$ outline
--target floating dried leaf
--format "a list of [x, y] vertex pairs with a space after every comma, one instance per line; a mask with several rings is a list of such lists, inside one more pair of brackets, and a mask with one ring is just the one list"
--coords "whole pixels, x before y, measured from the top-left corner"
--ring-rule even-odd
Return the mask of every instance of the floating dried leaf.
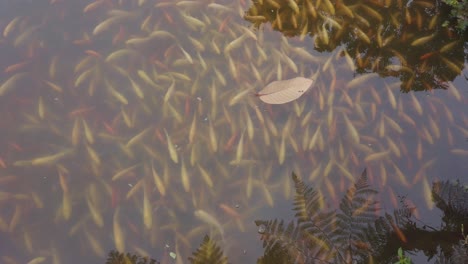
[[302, 77], [297, 77], [292, 79], [287, 80], [275, 81], [267, 85], [266, 87], [256, 94], [263, 102], [270, 104], [283, 104], [297, 99], [303, 94], [311, 87], [314, 80]]

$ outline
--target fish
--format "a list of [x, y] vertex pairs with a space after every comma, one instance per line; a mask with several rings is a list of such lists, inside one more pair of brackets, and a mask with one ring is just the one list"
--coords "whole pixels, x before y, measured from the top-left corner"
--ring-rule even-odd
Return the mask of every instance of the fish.
[[365, 157], [364, 161], [367, 162], [376, 161], [381, 160], [387, 157], [391, 152], [388, 149], [387, 151], [377, 152], [378, 153], [373, 153]]
[[201, 209], [197, 209], [199, 210], [195, 210], [194, 213], [195, 217], [207, 224], [212, 226], [216, 228], [223, 238], [224, 236], [224, 229], [218, 220], [213, 216], [205, 211]]
[[86, 146], [87, 152], [91, 160], [94, 164], [94, 165], [99, 166], [101, 164], [101, 160], [98, 153], [90, 146], [88, 145]]
[[171, 75], [172, 82], [171, 83], [171, 84], [167, 90], [165, 95], [164, 98], [164, 102], [167, 102], [171, 97], [175, 90], [175, 82], [174, 77], [173, 79]]
[[432, 34], [428, 36], [421, 37], [417, 39], [416, 39], [409, 45], [414, 46], [420, 46], [425, 44], [431, 40], [435, 37], [435, 33], [433, 34]]
[[121, 208], [117, 207], [114, 212], [113, 221], [113, 228], [114, 244], [117, 250], [121, 252], [125, 252], [125, 236], [119, 220], [120, 214], [120, 209]]
[[52, 82], [46, 80], [42, 81], [55, 91], [61, 93], [63, 92], [63, 89], [58, 85]]
[[112, 180], [113, 181], [117, 180], [124, 176], [128, 173], [136, 168], [142, 164], [136, 164], [119, 171], [113, 175]]
[[106, 86], [108, 91], [110, 94], [112, 96], [118, 101], [125, 105], [127, 105], [129, 103], [127, 98], [121, 93], [119, 92], [115, 89], [107, 82], [106, 81], [107, 85]]
[[236, 157], [235, 161], [238, 162], [240, 162], [242, 160], [243, 156], [244, 139], [245, 129], [244, 129], [239, 140], [236, 150]]
[[97, 234], [92, 235], [91, 233], [86, 230], [85, 233], [86, 236], [89, 243], [89, 245], [96, 255], [102, 258], [103, 258], [106, 256], [106, 252], [104, 249], [102, 244], [101, 243], [101, 239], [100, 241], [97, 237], [96, 238]]
[[212, 122], [210, 118], [209, 120], [209, 132], [210, 146], [213, 153], [216, 153], [218, 149], [218, 142], [215, 130]]
[[38, 115], [41, 120], [43, 120], [45, 117], [45, 109], [44, 102], [41, 95], [40, 97], [39, 95], [38, 104]]
[[186, 12], [180, 12], [180, 14], [183, 20], [186, 24], [186, 25], [192, 29], [197, 31], [199, 30], [203, 30], [205, 27], [206, 26], [204, 22], [199, 19], [194, 17], [190, 15]]
[[126, 148], [130, 148], [134, 146], [136, 144], [142, 141], [145, 136], [151, 129], [151, 127], [148, 127], [128, 140], [127, 144], [125, 146]]
[[159, 176], [154, 168], [153, 162], [152, 164], [151, 162], [151, 167], [153, 179], [155, 183], [157, 189], [161, 195], [161, 196], [165, 196], [166, 194], [166, 188], [163, 181], [160, 176]]
[[114, 25], [118, 23], [120, 23], [128, 19], [130, 17], [126, 16], [110, 16], [112, 17], [108, 18], [97, 25], [93, 30], [93, 35], [96, 36], [108, 30]]
[[73, 153], [75, 151], [72, 149], [67, 149], [53, 155], [45, 156], [44, 156], [27, 161], [17, 161], [13, 164], [16, 166], [27, 165], [38, 166], [49, 165], [54, 164], [65, 157]]
[[360, 140], [359, 135], [359, 133], [355, 127], [352, 123], [348, 118], [346, 114], [343, 114], [344, 120], [349, 134], [354, 144], [359, 144]]
[[183, 187], [186, 192], [189, 192], [190, 190], [191, 185], [190, 184], [190, 178], [188, 174], [186, 166], [183, 159], [182, 158], [181, 167], [181, 180]]
[[9, 66], [5, 68], [4, 73], [12, 73], [18, 71], [22, 69], [30, 63], [30, 61], [28, 60], [26, 61], [20, 62]]
[[197, 133], [197, 121], [196, 114], [195, 114], [191, 123], [191, 125], [189, 131], [189, 143], [192, 144], [194, 143], [194, 140]]
[[242, 101], [247, 94], [251, 93], [251, 89], [244, 89], [244, 90], [240, 92], [235, 95], [230, 99], [228, 104], [229, 106], [233, 106], [237, 104]]
[[149, 230], [152, 228], [153, 220], [152, 206], [150, 200], [150, 194], [149, 185], [145, 184], [144, 183], [143, 190], [143, 219], [144, 225], [147, 230]]
[[45, 257], [39, 256], [41, 257], [36, 257], [27, 262], [27, 264], [38, 264], [42, 263], [48, 259]]
[[292, 9], [294, 13], [298, 14], [300, 9], [299, 8], [299, 7], [295, 0], [287, 0], [287, 5]]
[[[236, 219], [240, 219], [241, 217], [240, 213], [238, 213], [235, 209], [228, 205], [223, 203], [222, 202], [219, 206], [225, 213], [231, 217], [235, 218]], [[289, 179], [288, 180], [289, 182]]]
[[232, 50], [237, 49], [241, 47], [243, 42], [249, 37], [249, 34], [245, 33], [240, 36], [227, 44], [224, 49], [224, 54], [228, 55]]
[[166, 141], [168, 146], [168, 150], [170, 155], [171, 160], [175, 163], [178, 163], [178, 156], [177, 151], [166, 129], [164, 129], [164, 130], [166, 137]]
[[157, 88], [158, 87], [157, 85], [146, 72], [142, 70], [138, 70], [137, 73], [138, 76], [146, 83], [152, 86]]
[[346, 88], [349, 89], [354, 88], [366, 82], [370, 79], [375, 78], [373, 77], [378, 77], [378, 74], [376, 73], [367, 73], [369, 74], [364, 74], [357, 77], [350, 81], [346, 84]]
[[[95, 199], [96, 194], [92, 194], [95, 192], [91, 190], [88, 190], [88, 193], [86, 197], [86, 201], [92, 218], [95, 224], [100, 227], [103, 227], [104, 223], [103, 218], [101, 211], [97, 206], [96, 201], [96, 197]], [[96, 190], [98, 189], [93, 188]]]
[[94, 1], [85, 6], [84, 10], [83, 8], [83, 13], [87, 13], [88, 12], [93, 11], [98, 8], [104, 4], [105, 4], [105, 0], [96, 0], [98, 1]]
[[72, 207], [70, 193], [65, 193], [64, 191], [62, 198], [62, 203], [61, 208], [62, 216], [63, 216], [65, 220], [69, 220], [71, 216], [72, 211]]
[[260, 187], [262, 189], [263, 195], [267, 204], [271, 207], [275, 206], [274, 205], [274, 202], [273, 197], [270, 191], [264, 182]]
[[213, 182], [212, 178], [209, 174], [204, 168], [199, 165], [198, 166], [199, 170], [203, 179], [209, 188], [213, 188]]
[[278, 161], [280, 165], [284, 164], [286, 152], [285, 142], [285, 138], [284, 134], [281, 138], [280, 147], [279, 145], [278, 154]]
[[366, 44], [370, 44], [371, 43], [370, 39], [362, 30], [357, 27], [354, 28], [354, 33], [356, 34], [358, 38], [365, 42]]
[[252, 120], [249, 113], [245, 107], [244, 110], [245, 108], [244, 114], [245, 112], [245, 121], [248, 138], [253, 141], [255, 130]]
[[12, 76], [5, 81], [0, 87], [0, 96], [1, 96], [5, 95], [8, 91], [18, 86], [17, 83], [26, 78], [29, 74], [30, 73], [24, 72], [20, 72], [22, 73], [17, 73]]
[[9, 22], [5, 27], [3, 31], [3, 35], [5, 38], [9, 37], [10, 34], [15, 28], [18, 24], [18, 23], [22, 21], [24, 17], [22, 16], [17, 16]]
[[94, 136], [85, 119], [82, 119], [82, 122], [85, 134], [85, 137], [89, 144], [93, 144], [94, 142]]
[[372, 8], [368, 5], [359, 5], [359, 9], [360, 8], [365, 11], [368, 15], [374, 18], [379, 22], [381, 22], [383, 19], [383, 17], [379, 12]]
[[133, 89], [133, 90], [137, 96], [138, 98], [142, 99], [144, 98], [144, 94], [142, 90], [138, 84], [133, 80], [130, 77], [129, 80]]

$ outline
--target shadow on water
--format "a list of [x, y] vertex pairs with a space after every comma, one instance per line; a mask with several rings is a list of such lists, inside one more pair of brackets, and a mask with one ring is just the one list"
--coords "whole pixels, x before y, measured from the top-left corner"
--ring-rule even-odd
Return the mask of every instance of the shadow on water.
[[[280, 264], [295, 263], [394, 263], [399, 261], [398, 251], [401, 247], [406, 253], [423, 252], [428, 259], [436, 258], [436, 263], [468, 263], [468, 234], [465, 229], [468, 225], [468, 188], [459, 182], [432, 182], [432, 199], [442, 214], [440, 227], [433, 227], [424, 223], [424, 219], [417, 219], [413, 213], [416, 208], [409, 206], [404, 197], [400, 197], [400, 207], [391, 213], [380, 214], [379, 201], [374, 198], [379, 193], [368, 184], [366, 169], [353, 185], [345, 192], [338, 209], [328, 209], [325, 205], [325, 198], [312, 187], [307, 185], [293, 172], [292, 176], [295, 186], [294, 208], [295, 220], [289, 222], [279, 219], [255, 221], [264, 246], [264, 255], [257, 259], [257, 263], [262, 264], [276, 263]], [[202, 243], [189, 259], [189, 263], [229, 263], [222, 251], [210, 237], [205, 236]], [[168, 263], [167, 260], [161, 262], [129, 253], [125, 254], [114, 251], [110, 251], [106, 264], [129, 263]], [[168, 251], [165, 257], [177, 258], [175, 253]]]
[[[447, 21], [452, 21], [451, 10], [447, 5], [437, 1], [365, 1], [341, 0], [335, 1], [325, 0], [323, 1], [255, 1], [246, 12], [244, 18], [253, 24], [259, 30], [263, 24], [270, 23], [273, 29], [281, 32], [288, 37], [297, 37], [304, 38], [309, 35], [313, 41], [309, 46], [314, 46], [316, 51], [337, 51], [339, 56], [344, 56], [356, 74], [371, 73], [378, 73], [381, 77], [393, 76], [401, 80], [401, 92], [418, 91], [448, 88], [445, 82], [453, 80], [462, 73], [464, 61], [468, 61], [468, 54], [465, 53], [467, 32], [466, 27], [463, 31], [447, 26]], [[460, 3], [461, 7], [467, 3]]]

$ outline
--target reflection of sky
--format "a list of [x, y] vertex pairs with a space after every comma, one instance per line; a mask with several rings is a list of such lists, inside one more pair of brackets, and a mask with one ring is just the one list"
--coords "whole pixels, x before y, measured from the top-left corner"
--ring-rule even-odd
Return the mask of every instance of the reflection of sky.
[[[21, 211], [21, 220], [6, 237], [31, 237], [33, 247], [23, 252], [24, 240], [14, 239], [13, 251], [19, 260], [29, 260], [40, 255], [43, 249], [57, 249], [62, 259], [77, 258], [84, 252], [91, 252], [89, 232], [106, 250], [113, 247], [113, 195], [118, 192], [123, 213], [119, 221], [124, 229], [128, 251], [142, 249], [155, 258], [163, 256], [165, 243], [178, 250], [185, 261], [207, 232], [219, 236], [213, 228], [193, 216], [194, 210], [203, 209], [224, 224], [228, 256], [234, 264], [238, 257], [250, 263], [262, 254], [253, 220], [279, 218], [289, 220], [292, 216], [293, 183], [289, 176], [292, 170], [324, 194], [327, 207], [338, 208], [339, 199], [352, 182], [344, 171], [356, 177], [367, 167], [371, 186], [382, 192], [378, 196], [387, 211], [395, 209], [388, 194], [404, 195], [418, 207], [419, 216], [425, 223], [438, 226], [438, 210], [428, 211], [421, 182], [412, 183], [415, 175], [425, 162], [435, 158], [434, 164], [423, 173], [428, 181], [459, 179], [467, 169], [463, 160], [467, 155], [453, 155], [452, 149], [467, 150], [467, 122], [465, 81], [460, 77], [453, 83], [461, 95], [460, 101], [448, 91], [420, 92], [413, 95], [400, 93], [396, 78], [379, 79], [375, 77], [346, 89], [354, 74], [344, 60], [334, 53], [314, 52], [311, 39], [285, 38], [267, 26], [253, 32], [239, 16], [237, 10], [248, 8], [236, 4], [232, 12], [173, 4], [161, 5], [154, 16], [141, 8], [126, 6], [113, 8], [141, 10], [133, 18], [112, 26], [97, 36], [91, 35], [95, 26], [109, 17], [104, 6], [83, 15], [68, 11], [67, 3], [58, 3], [48, 11], [57, 8], [57, 16], [50, 20], [35, 13], [0, 43], [0, 55], [8, 61], [3, 67], [29, 59], [32, 64], [18, 71], [32, 72], [27, 81], [0, 98], [3, 112], [14, 117], [0, 140], [4, 150], [0, 154], [7, 164], [8, 173], [17, 178], [0, 190], [15, 193], [33, 193], [43, 201], [43, 208], [30, 208], [18, 199], [0, 207], [0, 217], [8, 223], [12, 221], [16, 209]], [[105, 57], [118, 50], [126, 48], [125, 39], [147, 37], [149, 29], [140, 30], [140, 25], [149, 15], [153, 29], [171, 32], [195, 63], [191, 65], [172, 40], [157, 40], [136, 50], [142, 57], [119, 60], [114, 63], [126, 71], [142, 88], [146, 97], [140, 99], [126, 78], [109, 71], [100, 59], [91, 59], [89, 65], [94, 67], [95, 92], [91, 92], [92, 81], [74, 88], [75, 79], [86, 69], [74, 69], [86, 56], [84, 50], [94, 49]], [[299, 76], [310, 77], [319, 66], [322, 71], [310, 91], [293, 103], [277, 106], [265, 105], [249, 93], [231, 107], [228, 102], [246, 89], [258, 90], [271, 81]], [[72, 215], [67, 221], [61, 216], [63, 192], [56, 168], [14, 168], [13, 162], [50, 155], [69, 148], [75, 149], [74, 155], [59, 162], [70, 171], [66, 176], [72, 199]], [[92, 183], [100, 189], [104, 226], [99, 228], [91, 221], [86, 192]], [[181, 162], [175, 164], [169, 156], [164, 129], [168, 132], [187, 168], [190, 179], [190, 192], [185, 192], [181, 178]], [[150, 183], [150, 198], [153, 208], [153, 226], [150, 232], [143, 228], [143, 184], [138, 185], [143, 178]], [[389, 150], [388, 137], [401, 149], [400, 157], [392, 152], [383, 159], [367, 162], [363, 160], [373, 153]], [[168, 193], [162, 199], [149, 171], [151, 160], [165, 183]], [[18, 48], [11, 45], [23, 31], [38, 24], [45, 26]], [[150, 125], [152, 132], [145, 136], [127, 153], [122, 146]], [[237, 208], [244, 230], [228, 215], [218, 207], [222, 203]], [[345, 114], [361, 135], [359, 145], [353, 141], [343, 115]], [[109, 78], [115, 90], [128, 99], [128, 105], [123, 105], [101, 80]], [[243, 34], [253, 34], [258, 38], [248, 37], [226, 55], [223, 49]], [[52, 30], [63, 42], [49, 40], [48, 21], [62, 21], [62, 25]], [[144, 70], [156, 80], [156, 89], [138, 78], [137, 70]], [[85, 143], [83, 118], [97, 138], [95, 144]], [[110, 180], [117, 172], [140, 163], [138, 169], [115, 181]], [[241, 133], [244, 133], [242, 164], [230, 165], [236, 159]], [[42, 120], [36, 117], [39, 97], [46, 102], [46, 117]], [[77, 118], [81, 128], [79, 144], [72, 144], [73, 131]], [[194, 115], [198, 124], [194, 145], [188, 141]], [[214, 182], [214, 188], [209, 188], [201, 175], [199, 166], [207, 171]], [[57, 93], [43, 84], [44, 79], [62, 86], [65, 92]], [[218, 150], [214, 154], [208, 120], [214, 125]], [[200, 236], [193, 235], [187, 246], [182, 237], [201, 225]], [[84, 107], [94, 107], [91, 113], [73, 116], [68, 113]], [[51, 77], [48, 69], [58, 56], [58, 75]], [[73, 46], [73, 40], [89, 36], [91, 44]], [[100, 156], [101, 164], [97, 166], [87, 147], [94, 149]], [[394, 130], [384, 115], [404, 128], [401, 134]], [[188, 14], [207, 25], [201, 28], [183, 16]], [[170, 97], [166, 94], [173, 77], [176, 91]], [[60, 18], [62, 13], [75, 15], [81, 21]], [[111, 138], [104, 125], [114, 126], [116, 135]], [[398, 100], [395, 109], [389, 101], [389, 91]], [[254, 133], [250, 136], [246, 115], [252, 120]], [[284, 164], [278, 164], [283, 142], [285, 154]], [[0, 25], [4, 26], [15, 16], [4, 14], [9, 19], [0, 19]], [[16, 151], [11, 142], [21, 143], [25, 151]], [[124, 28], [123, 41], [111, 41]], [[3, 84], [13, 73], [1, 73], [0, 79]], [[380, 175], [381, 166], [386, 170], [387, 178], [384, 183]], [[314, 144], [309, 143], [316, 132], [322, 137]], [[128, 128], [123, 113], [127, 114], [134, 125]], [[414, 127], [402, 118], [402, 113], [415, 122]], [[422, 106], [423, 114], [418, 114], [414, 99]], [[125, 198], [135, 186], [140, 189], [129, 198]], [[73, 227], [84, 231], [68, 236]], [[312, 56], [306, 58], [297, 51], [302, 49]], [[28, 48], [37, 51], [28, 59]], [[227, 142], [236, 134], [236, 139], [230, 147]], [[268, 192], [273, 198], [273, 206], [269, 206]], [[422, 146], [422, 156], [418, 157], [418, 144]], [[440, 138], [434, 137], [436, 128], [440, 130]], [[151, 148], [156, 154], [152, 155], [144, 146]], [[400, 170], [405, 179], [398, 178]], [[296, 73], [291, 61], [298, 69]]]

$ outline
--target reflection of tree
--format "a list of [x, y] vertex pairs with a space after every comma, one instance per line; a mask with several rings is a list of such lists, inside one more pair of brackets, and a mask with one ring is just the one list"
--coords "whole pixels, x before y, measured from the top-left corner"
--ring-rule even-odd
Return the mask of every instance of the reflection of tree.
[[[441, 227], [437, 229], [424, 224], [413, 216], [414, 209], [407, 204], [403, 196], [400, 200], [400, 207], [391, 214], [387, 213], [383, 216], [377, 216], [378, 204], [374, 197], [378, 193], [368, 185], [365, 171], [352, 187], [348, 189], [341, 201], [339, 210], [331, 210], [324, 208], [324, 198], [311, 187], [307, 186], [293, 173], [296, 194], [294, 200], [295, 220], [288, 223], [281, 219], [255, 221], [265, 249], [264, 255], [257, 260], [258, 264], [321, 263], [393, 263], [397, 261], [397, 252], [399, 247], [412, 252], [422, 251], [430, 259], [437, 256], [436, 263], [468, 263], [468, 234], [459, 228], [468, 227], [468, 190], [459, 183], [433, 182], [432, 195], [437, 207], [444, 213]], [[189, 259], [189, 263], [229, 263], [218, 245], [206, 235], [202, 243]], [[158, 263], [146, 258], [138, 258], [138, 256], [110, 251], [107, 263]]]
[[354, 68], [357, 73], [376, 72], [383, 76], [396, 76], [402, 81], [401, 87], [402, 91], [419, 90], [427, 90], [445, 88], [444, 81], [450, 81], [460, 74], [463, 68], [463, 55], [468, 61], [468, 55], [464, 53], [464, 46], [463, 36], [459, 36], [456, 32], [442, 25], [449, 15], [448, 11], [441, 9], [435, 1], [394, 1], [366, 2], [350, 0], [332, 0], [314, 1], [310, 0], [284, 1], [265, 0], [255, 1], [246, 13], [245, 19], [251, 22], [257, 27], [266, 22], [270, 22], [274, 29], [280, 31], [287, 36], [310, 35], [314, 40], [315, 49], [319, 51], [331, 51], [344, 44], [346, 52], [345, 56], [352, 56], [354, 63]]

